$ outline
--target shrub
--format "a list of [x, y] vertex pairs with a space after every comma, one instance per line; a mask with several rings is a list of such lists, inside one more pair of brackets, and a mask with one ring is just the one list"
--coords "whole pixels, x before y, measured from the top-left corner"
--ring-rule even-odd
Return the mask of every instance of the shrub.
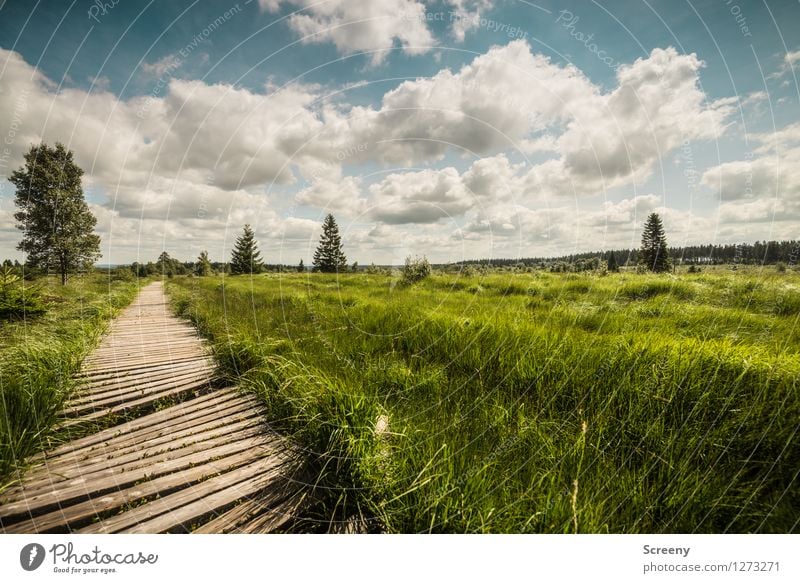
[[5, 266], [0, 271], [0, 318], [7, 319], [13, 319], [45, 313], [46, 309], [42, 302], [39, 292], [35, 289], [22, 284], [22, 280], [11, 267]]
[[403, 282], [407, 284], [413, 284], [423, 280], [430, 276], [431, 272], [431, 267], [429, 262], [425, 256], [420, 257], [418, 256], [414, 257], [408, 256], [405, 260], [405, 264], [402, 270], [402, 274]]
[[777, 271], [781, 273], [786, 272], [787, 268], [787, 266], [785, 262], [778, 262], [775, 267]]

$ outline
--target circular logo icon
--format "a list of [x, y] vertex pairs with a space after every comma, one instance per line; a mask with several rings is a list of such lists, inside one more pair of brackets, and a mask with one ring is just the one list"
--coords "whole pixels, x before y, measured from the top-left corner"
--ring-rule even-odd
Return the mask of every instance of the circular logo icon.
[[33, 571], [40, 567], [45, 558], [45, 550], [43, 546], [37, 543], [30, 543], [23, 547], [20, 553], [20, 563], [23, 569], [27, 571]]

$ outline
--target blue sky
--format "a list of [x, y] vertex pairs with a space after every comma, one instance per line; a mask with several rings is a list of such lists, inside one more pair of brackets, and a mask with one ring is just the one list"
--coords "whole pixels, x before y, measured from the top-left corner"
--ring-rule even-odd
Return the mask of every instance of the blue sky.
[[[252, 222], [269, 261], [308, 262], [318, 235], [320, 217], [332, 210], [343, 227], [349, 256], [361, 263], [401, 262], [408, 253], [424, 253], [438, 262], [471, 257], [526, 256], [636, 245], [643, 216], [655, 209], [664, 216], [672, 244], [800, 237], [799, 101], [795, 65], [800, 62], [800, 7], [797, 2], [526, 2], [514, 0], [375, 0], [371, 2], [290, 0], [133, 2], [0, 2], [0, 131], [8, 147], [0, 158], [0, 175], [18, 166], [29, 144], [42, 139], [67, 143], [87, 173], [84, 187], [97, 217], [106, 262], [146, 260], [161, 250], [189, 259], [206, 247], [214, 259], [223, 259], [243, 222]], [[17, 257], [11, 184], [0, 188], [0, 255]]]

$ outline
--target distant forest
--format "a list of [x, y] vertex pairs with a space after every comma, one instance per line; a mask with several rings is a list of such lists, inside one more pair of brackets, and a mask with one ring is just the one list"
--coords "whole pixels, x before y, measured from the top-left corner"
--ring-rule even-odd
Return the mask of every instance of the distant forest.
[[[800, 259], [800, 241], [794, 240], [784, 241], [758, 241], [754, 243], [745, 243], [725, 245], [700, 245], [681, 247], [671, 247], [667, 250], [674, 265], [713, 265], [726, 264], [769, 265], [781, 262], [793, 265]], [[621, 266], [632, 266], [638, 263], [639, 249], [614, 249], [614, 250], [587, 252], [554, 257], [535, 257], [511, 259], [477, 259], [458, 262], [455, 265], [475, 265], [545, 267], [560, 263], [566, 264], [587, 263], [593, 260], [607, 260], [613, 252], [616, 262]]]

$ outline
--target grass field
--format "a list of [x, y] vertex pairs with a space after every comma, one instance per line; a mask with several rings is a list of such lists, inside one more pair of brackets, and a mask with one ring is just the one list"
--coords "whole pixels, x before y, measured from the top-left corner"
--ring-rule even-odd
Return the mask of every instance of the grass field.
[[6, 483], [11, 473], [22, 464], [26, 456], [40, 449], [53, 426], [57, 414], [73, 387], [71, 376], [77, 369], [84, 356], [92, 349], [109, 319], [132, 300], [138, 289], [137, 281], [110, 281], [107, 274], [97, 273], [73, 278], [63, 287], [57, 277], [42, 277], [28, 284], [42, 294], [47, 313], [31, 318], [0, 322], [0, 485]]
[[217, 356], [230, 376], [264, 398], [276, 422], [320, 455], [319, 489], [325, 502], [323, 520], [340, 520], [359, 512], [390, 532], [786, 532], [798, 530], [800, 448], [796, 437], [800, 415], [800, 274], [768, 268], [680, 275], [505, 273], [482, 276], [436, 275], [412, 287], [386, 275], [273, 274], [245, 277], [173, 279], [169, 287], [178, 308], [213, 340]]

